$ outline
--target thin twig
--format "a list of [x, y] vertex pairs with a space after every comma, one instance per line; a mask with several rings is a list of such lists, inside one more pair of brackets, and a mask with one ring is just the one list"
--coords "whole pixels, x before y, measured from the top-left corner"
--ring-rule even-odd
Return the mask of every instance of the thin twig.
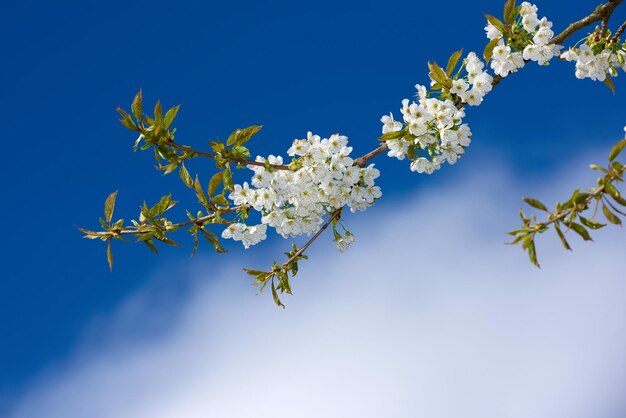
[[286, 267], [293, 261], [302, 255], [306, 250], [328, 227], [334, 220], [339, 218], [343, 209], [344, 208], [336, 209], [315, 234], [309, 239], [305, 245], [298, 250], [296, 252], [293, 256], [289, 258], [286, 262], [282, 264], [282, 267]]
[[[183, 145], [173, 142], [168, 142], [167, 145], [173, 148], [181, 150], [192, 153], [196, 155], [205, 157], [213, 159], [218, 156], [218, 154], [212, 153], [203, 152], [195, 150], [188, 146]], [[236, 163], [242, 164], [262, 167], [266, 167], [266, 164], [263, 162], [253, 161], [245, 159], [241, 160], [232, 158], [223, 158], [226, 160]], [[286, 165], [268, 164], [269, 167], [276, 170], [291, 170], [291, 168]]]
[[[186, 226], [195, 225], [193, 224], [199, 225], [214, 218], [216, 215], [215, 213], [204, 216], [197, 218], [194, 220], [190, 220], [183, 222], [171, 225], [171, 227], [176, 228], [181, 228]], [[141, 235], [145, 233], [152, 232], [150, 231], [142, 231], [138, 229], [134, 228], [129, 228], [127, 229], [123, 229], [116, 233], [119, 235]], [[220, 214], [226, 214], [236, 212], [242, 207], [240, 206], [237, 207], [221, 210], [220, 209]], [[247, 206], [248, 209], [252, 207]]]
[[616, 42], [624, 32], [626, 29], [626, 20], [618, 29], [615, 33], [612, 39]]
[[598, 35], [597, 40], [598, 41], [606, 36], [606, 34], [608, 30], [608, 24], [610, 16], [609, 14], [608, 16], [606, 16], [602, 19], [601, 28], [601, 29]]

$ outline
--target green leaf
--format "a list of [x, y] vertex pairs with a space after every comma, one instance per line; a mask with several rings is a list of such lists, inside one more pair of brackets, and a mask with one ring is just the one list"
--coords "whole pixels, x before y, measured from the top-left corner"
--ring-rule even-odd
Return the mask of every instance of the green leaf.
[[239, 160], [245, 160], [245, 158], [250, 156], [250, 152], [246, 147], [238, 145], [239, 146], [234, 146], [231, 151], [231, 157], [236, 159]]
[[613, 224], [618, 225], [622, 225], [622, 222], [617, 215], [616, 215], [608, 209], [606, 205], [602, 204], [602, 211], [606, 219]]
[[227, 146], [235, 145], [236, 146], [240, 146], [244, 144], [252, 138], [255, 134], [259, 132], [262, 126], [253, 125], [249, 127], [241, 129], [238, 129], [232, 133], [227, 140]]
[[446, 75], [449, 76], [451, 75], [457, 65], [459, 60], [462, 55], [463, 51], [463, 49], [461, 49], [452, 54], [448, 61], [446, 68]]
[[221, 253], [227, 252], [221, 245], [217, 236], [217, 235], [210, 231], [203, 228], [199, 228], [202, 233], [205, 239], [213, 246], [216, 251], [216, 252]]
[[154, 111], [154, 115], [155, 121], [158, 125], [162, 124], [164, 119], [162, 106], [160, 100], [158, 100], [155, 106]]
[[611, 162], [619, 155], [626, 146], [626, 139], [624, 139], [615, 144], [612, 148], [609, 154], [608, 161]]
[[447, 77], [443, 70], [438, 65], [436, 62], [430, 63], [429, 61], [428, 66], [430, 70], [429, 75], [431, 79], [441, 84], [442, 85], [446, 85], [447, 83]]
[[222, 172], [217, 172], [217, 173], [213, 175], [209, 182], [208, 191], [208, 195], [212, 197], [215, 193], [217, 189], [222, 182], [223, 178], [223, 176]]
[[583, 225], [595, 230], [595, 229], [599, 229], [607, 225], [591, 220], [585, 218], [579, 215], [579, 219]]
[[413, 143], [410, 144], [407, 150], [407, 156], [410, 161], [412, 161], [415, 159], [415, 155], [417, 147], [417, 145]]
[[222, 176], [225, 190], [233, 190], [234, 186], [233, 182], [232, 175], [230, 168], [227, 166], [222, 172]]
[[406, 128], [399, 131], [389, 132], [388, 132], [384, 134], [377, 139], [380, 141], [393, 140], [402, 138], [403, 137], [407, 134], [407, 130]]
[[155, 223], [154, 216], [151, 212], [151, 209], [149, 208], [148, 207], [145, 200], [141, 209], [141, 213], [145, 219], [149, 222], [153, 224]]
[[626, 217], [626, 213], [620, 210], [616, 207], [607, 199], [605, 203], [614, 211], [621, 215]]
[[590, 164], [589, 167], [594, 170], [602, 172], [606, 174], [608, 174], [609, 171], [606, 169], [595, 164]]
[[197, 251], [197, 250], [199, 246], [199, 240], [197, 235], [198, 229], [196, 225], [189, 230], [190, 232], [193, 236], [194, 242], [193, 250], [191, 256], [193, 257]]
[[109, 231], [110, 231], [111, 227], [110, 226], [104, 219], [100, 217], [99, 220], [100, 223], [104, 230]]
[[515, 0], [507, 0], [504, 6], [503, 12], [503, 16], [506, 22], [509, 23], [514, 23], [516, 14], [515, 11], [516, 7], [515, 2]]
[[132, 118], [129, 114], [126, 114], [121, 120], [120, 118], [120, 123], [127, 128], [131, 130], [138, 131], [140, 131], [138, 127], [135, 123]]
[[181, 179], [186, 186], [190, 188], [194, 188], [194, 182], [184, 164], [181, 164], [179, 171], [179, 175]]
[[216, 153], [221, 155], [225, 149], [225, 145], [220, 141], [213, 141], [209, 143], [210, 146]]
[[571, 223], [567, 225], [575, 232], [583, 238], [583, 240], [588, 241], [593, 241], [593, 240], [589, 234], [585, 227], [577, 223], [571, 222]]
[[499, 39], [492, 39], [486, 46], [483, 53], [483, 56], [487, 64], [489, 62], [493, 54], [493, 50], [497, 45], [499, 41]]
[[262, 282], [265, 281], [270, 273], [263, 271], [244, 268], [243, 269], [246, 273], [247, 274], [255, 278], [258, 282]]
[[575, 204], [580, 204], [584, 202], [588, 199], [590, 198], [591, 194], [587, 193], [578, 193], [578, 190], [577, 193], [571, 198], [573, 199]]
[[500, 32], [504, 33], [505, 31], [505, 27], [504, 23], [500, 21], [500, 20], [493, 16], [488, 14], [485, 14], [485, 16], [489, 23], [490, 23], [497, 28]]
[[604, 183], [604, 187], [606, 191], [611, 197], [616, 198], [620, 198], [621, 196], [619, 191], [613, 185], [608, 179]]
[[152, 232], [145, 232], [147, 233], [143, 233], [137, 238], [137, 242], [140, 242], [145, 241], [151, 239], [154, 235], [154, 233]]
[[540, 265], [538, 262], [535, 245], [534, 240], [535, 239], [531, 239], [527, 247], [528, 254], [530, 260], [535, 266], [540, 267]]
[[605, 79], [604, 80], [605, 85], [612, 91], [613, 95], [615, 95], [615, 87], [613, 82], [609, 75], [607, 74]]
[[149, 248], [154, 252], [157, 254], [159, 253], [158, 249], [154, 244], [154, 243], [151, 238], [143, 241], [142, 242]]
[[167, 175], [171, 173], [177, 169], [179, 164], [178, 162], [173, 162], [163, 167], [164, 171], [163, 175]]
[[624, 199], [619, 193], [616, 195], [611, 195], [614, 201], [623, 206], [626, 206], [626, 199]]
[[136, 119], [140, 122], [142, 121], [143, 115], [142, 91], [141, 89], [140, 89], [139, 91], [134, 98], [134, 99], [131, 106], [131, 110]]
[[273, 299], [276, 305], [283, 308], [284, 310], [285, 306], [282, 302], [281, 302], [276, 289], [274, 282], [272, 280], [271, 286]]
[[214, 196], [213, 199], [216, 204], [224, 205], [228, 205], [228, 200], [223, 196], [225, 195], [219, 194], [221, 195]]
[[173, 107], [168, 110], [165, 116], [164, 125], [165, 129], [169, 129], [169, 128], [174, 120], [180, 107], [180, 105], [178, 105]]
[[557, 223], [557, 225], [555, 225], [555, 229], [563, 245], [567, 250], [571, 250], [571, 248], [564, 235], [560, 228]]
[[151, 214], [155, 216], [160, 216], [166, 211], [172, 207], [173, 207], [176, 202], [171, 201], [171, 194], [169, 195], [163, 196], [157, 204], [150, 209]]
[[110, 269], [111, 273], [113, 269], [113, 257], [111, 247], [111, 241], [113, 241], [109, 238], [107, 242], [107, 249], [106, 251], [107, 255], [107, 259]]
[[197, 176], [196, 177], [194, 183], [194, 188], [199, 201], [203, 206], [207, 207], [208, 205], [208, 201], [203, 189]]
[[160, 237], [155, 236], [155, 240], [156, 239], [160, 241], [169, 245], [180, 247], [182, 245], [177, 242], [164, 236]]
[[537, 209], [539, 209], [547, 212], [548, 210], [544, 204], [533, 198], [527, 197], [522, 199], [531, 206]]
[[105, 202], [104, 213], [106, 221], [110, 224], [111, 223], [115, 205], [117, 195], [117, 191], [115, 191], [108, 196]]

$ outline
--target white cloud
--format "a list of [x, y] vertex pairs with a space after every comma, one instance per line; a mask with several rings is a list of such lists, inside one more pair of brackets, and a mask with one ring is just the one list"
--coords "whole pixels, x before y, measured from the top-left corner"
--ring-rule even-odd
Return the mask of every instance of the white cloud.
[[[565, 252], [551, 237], [538, 240], [542, 271], [532, 267], [520, 249], [505, 246], [502, 232], [518, 226], [515, 213], [523, 189], [509, 181], [501, 170], [469, 176], [439, 190], [422, 190], [409, 200], [383, 200], [365, 214], [348, 219], [358, 240], [348, 252], [339, 255], [327, 243], [319, 243], [295, 280], [295, 296], [285, 297], [286, 311], [274, 308], [270, 295], [256, 297], [237, 266], [222, 269], [212, 278], [209, 262], [194, 262], [186, 274], [194, 277], [193, 293], [165, 311], [147, 290], [133, 299], [109, 323], [110, 335], [102, 348], [84, 348], [72, 359], [44, 377], [24, 395], [12, 417], [114, 418], [201, 417], [457, 417], [539, 418], [606, 417], [626, 414], [623, 396], [626, 389], [626, 283], [622, 229], [614, 228], [596, 233], [597, 242], [589, 245], [572, 237], [575, 253]], [[169, 327], [157, 336], [137, 337], [123, 325], [174, 316]], [[571, 178], [550, 191], [577, 184]], [[258, 259], [245, 264], [264, 266]]]

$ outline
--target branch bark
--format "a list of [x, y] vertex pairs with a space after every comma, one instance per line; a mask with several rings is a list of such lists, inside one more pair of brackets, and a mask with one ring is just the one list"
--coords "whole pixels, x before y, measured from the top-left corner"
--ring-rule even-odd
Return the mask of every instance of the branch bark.
[[571, 24], [563, 31], [552, 39], [550, 43], [555, 44], [560, 44], [577, 31], [594, 23], [604, 19], [608, 19], [615, 9], [623, 0], [609, 0], [608, 2], [599, 6], [588, 16], [578, 21]]

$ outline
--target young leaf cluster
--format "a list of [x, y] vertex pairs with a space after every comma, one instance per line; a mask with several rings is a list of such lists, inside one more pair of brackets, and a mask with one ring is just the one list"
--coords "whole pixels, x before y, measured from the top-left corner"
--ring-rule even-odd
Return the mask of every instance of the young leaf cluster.
[[[523, 250], [527, 251], [530, 261], [539, 268], [535, 243], [536, 235], [544, 233], [552, 227], [555, 231], [565, 249], [572, 250], [565, 234], [572, 231], [586, 241], [592, 241], [591, 231], [602, 228], [608, 224], [595, 220], [599, 207], [607, 223], [622, 226], [622, 218], [626, 216], [626, 200], [615, 185], [624, 182], [624, 173], [626, 166], [615, 160], [626, 146], [626, 138], [615, 144], [608, 156], [608, 166], [604, 168], [594, 164], [590, 165], [592, 169], [601, 172], [603, 175], [597, 179], [597, 186], [583, 191], [576, 189], [568, 200], [563, 203], [557, 202], [555, 209], [551, 211], [539, 200], [532, 198], [523, 199], [529, 206], [547, 215], [544, 220], [539, 221], [535, 215], [528, 218], [520, 208], [520, 217], [522, 221], [522, 228], [508, 232], [515, 238], [508, 244], [520, 244]], [[593, 212], [589, 215], [585, 214], [593, 208]]]

